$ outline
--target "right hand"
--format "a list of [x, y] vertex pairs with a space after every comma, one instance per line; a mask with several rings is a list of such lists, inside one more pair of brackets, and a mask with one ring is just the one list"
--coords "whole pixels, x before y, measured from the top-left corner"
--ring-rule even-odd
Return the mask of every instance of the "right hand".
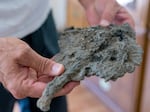
[[86, 13], [89, 24], [93, 26], [98, 25], [106, 26], [112, 23], [114, 24], [118, 24], [129, 23], [134, 30], [134, 21], [132, 17], [129, 13], [125, 8], [118, 4], [116, 0], [79, 0], [81, 4], [84, 8]]
[[[40, 97], [48, 82], [52, 80], [55, 76], [61, 75], [64, 71], [64, 66], [61, 64], [57, 63], [50, 59], [43, 57], [38, 54], [27, 45], [26, 43], [19, 39], [13, 38], [0, 38], [0, 81], [7, 90], [11, 92], [14, 97], [18, 99], [28, 97]], [[78, 82], [70, 82], [59, 92], [54, 96], [59, 96], [64, 95], [70, 92], [75, 86], [79, 84]]]

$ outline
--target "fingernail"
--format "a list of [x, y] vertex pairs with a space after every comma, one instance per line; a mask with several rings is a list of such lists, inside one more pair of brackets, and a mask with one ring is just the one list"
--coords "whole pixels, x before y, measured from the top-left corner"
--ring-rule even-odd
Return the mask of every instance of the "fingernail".
[[58, 63], [55, 63], [52, 67], [52, 71], [54, 75], [59, 75], [61, 72], [63, 68], [63, 65]]
[[105, 20], [101, 20], [100, 23], [101, 26], [108, 26], [110, 24], [109, 21]]

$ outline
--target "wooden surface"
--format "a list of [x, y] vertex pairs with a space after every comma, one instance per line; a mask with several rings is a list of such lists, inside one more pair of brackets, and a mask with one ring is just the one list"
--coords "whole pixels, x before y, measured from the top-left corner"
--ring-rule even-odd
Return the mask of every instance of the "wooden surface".
[[[110, 86], [109, 89], [106, 90], [100, 82], [102, 80], [96, 77], [91, 78], [85, 81], [85, 83], [88, 83], [87, 85], [92, 92], [97, 96], [98, 96], [100, 101], [104, 101], [107, 108], [111, 108], [113, 111], [114, 112], [132, 112], [131, 110], [133, 106], [133, 100], [134, 102], [133, 97], [133, 81], [135, 76], [130, 74], [126, 74], [126, 76], [123, 76], [125, 77], [119, 79], [115, 82], [108, 82]], [[94, 86], [90, 86], [88, 84], [91, 83], [92, 84], [89, 84]], [[105, 99], [103, 98], [104, 96], [105, 98]], [[93, 92], [94, 91], [96, 92]]]
[[78, 1], [79, 0], [68, 0], [67, 5], [68, 3], [67, 8], [67, 27], [73, 26], [76, 27], [84, 27], [88, 26], [88, 21], [87, 23], [86, 16], [84, 10]]
[[149, 97], [150, 93], [150, 39], [148, 42], [149, 46], [148, 44], [148, 52], [147, 56], [148, 54], [147, 58], [148, 57], [146, 65], [147, 65], [147, 67], [145, 77], [145, 81], [143, 91], [142, 105], [141, 112], [148, 112], [150, 109], [150, 95]]
[[89, 91], [84, 87], [83, 86], [79, 86], [73, 90], [68, 96], [68, 98], [67, 96], [68, 100], [69, 112], [112, 112], [111, 110], [106, 107], [105, 107], [104, 103], [98, 100], [96, 96], [95, 96]]
[[149, 98], [150, 92], [150, 34], [149, 36], [150, 32], [150, 20], [149, 22], [150, 18], [150, 2], [149, 0], [149, 4], [148, 11], [149, 13], [147, 15], [147, 21], [146, 25], [147, 31], [145, 35], [145, 39], [147, 47], [146, 51], [145, 55], [146, 54], [145, 66], [144, 70], [145, 69], [144, 73], [142, 74], [144, 78], [143, 77], [144, 82], [142, 92], [143, 90], [143, 93], [141, 97], [141, 109], [140, 107], [141, 112], [147, 112], [145, 111], [150, 110], [150, 105], [149, 107], [150, 103], [150, 96]]

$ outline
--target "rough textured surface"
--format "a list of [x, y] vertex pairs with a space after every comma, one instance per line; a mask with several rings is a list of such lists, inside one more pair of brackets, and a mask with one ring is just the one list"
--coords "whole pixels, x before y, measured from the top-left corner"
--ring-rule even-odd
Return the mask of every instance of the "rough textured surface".
[[143, 51], [142, 51], [141, 47], [136, 44], [135, 35], [134, 31], [132, 30], [128, 24], [125, 24], [121, 26], [111, 25], [107, 27], [103, 27], [99, 26], [80, 29], [80, 28], [73, 29], [69, 29], [63, 32], [60, 37], [59, 44], [61, 49], [60, 52], [55, 57], [56, 62], [63, 63], [66, 69], [62, 76], [57, 77], [47, 85], [47, 87], [44, 91], [42, 97], [38, 100], [37, 105], [41, 110], [46, 111], [50, 109], [49, 105], [50, 105], [52, 99], [54, 94], [60, 90], [67, 82], [72, 81], [78, 81], [82, 80], [86, 77], [85, 76], [89, 77], [90, 76], [95, 75], [101, 78], [104, 78], [106, 81], [111, 80], [115, 80], [120, 77], [122, 77], [126, 72], [130, 73], [134, 71], [136, 66], [140, 64], [142, 60], [142, 55]]

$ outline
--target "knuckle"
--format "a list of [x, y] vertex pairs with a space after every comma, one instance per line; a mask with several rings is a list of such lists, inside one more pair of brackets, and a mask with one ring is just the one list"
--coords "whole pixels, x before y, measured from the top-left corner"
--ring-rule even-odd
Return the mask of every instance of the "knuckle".
[[12, 95], [17, 99], [21, 99], [25, 97], [26, 96], [21, 95], [21, 94], [14, 91], [13, 93], [12, 91]]
[[11, 90], [12, 95], [17, 99], [21, 99], [26, 97], [25, 94], [24, 95], [22, 91], [14, 90], [15, 89]]
[[6, 87], [8, 90], [8, 92], [9, 90], [11, 94], [16, 98], [18, 97], [16, 96], [18, 96], [16, 91], [13, 85], [14, 84], [7, 84]]
[[14, 89], [15, 89], [13, 84], [11, 83], [5, 83], [5, 87], [10, 91], [14, 91]]
[[[44, 72], [46, 67], [49, 66], [49, 64], [51, 64], [51, 63], [49, 63], [49, 60], [45, 58], [41, 60], [41, 63], [39, 64], [39, 69], [41, 72]], [[50, 66], [52, 66], [50, 65]]]
[[16, 87], [12, 84], [7, 84], [6, 87], [11, 94], [17, 99], [20, 99], [25, 97], [25, 95], [21, 93], [23, 93], [23, 92], [17, 89], [17, 87]]
[[15, 54], [16, 57], [14, 58], [19, 59], [21, 57], [25, 57], [27, 54], [31, 49], [27, 44], [20, 44], [19, 46], [18, 44], [18, 49], [16, 51], [16, 56]]

